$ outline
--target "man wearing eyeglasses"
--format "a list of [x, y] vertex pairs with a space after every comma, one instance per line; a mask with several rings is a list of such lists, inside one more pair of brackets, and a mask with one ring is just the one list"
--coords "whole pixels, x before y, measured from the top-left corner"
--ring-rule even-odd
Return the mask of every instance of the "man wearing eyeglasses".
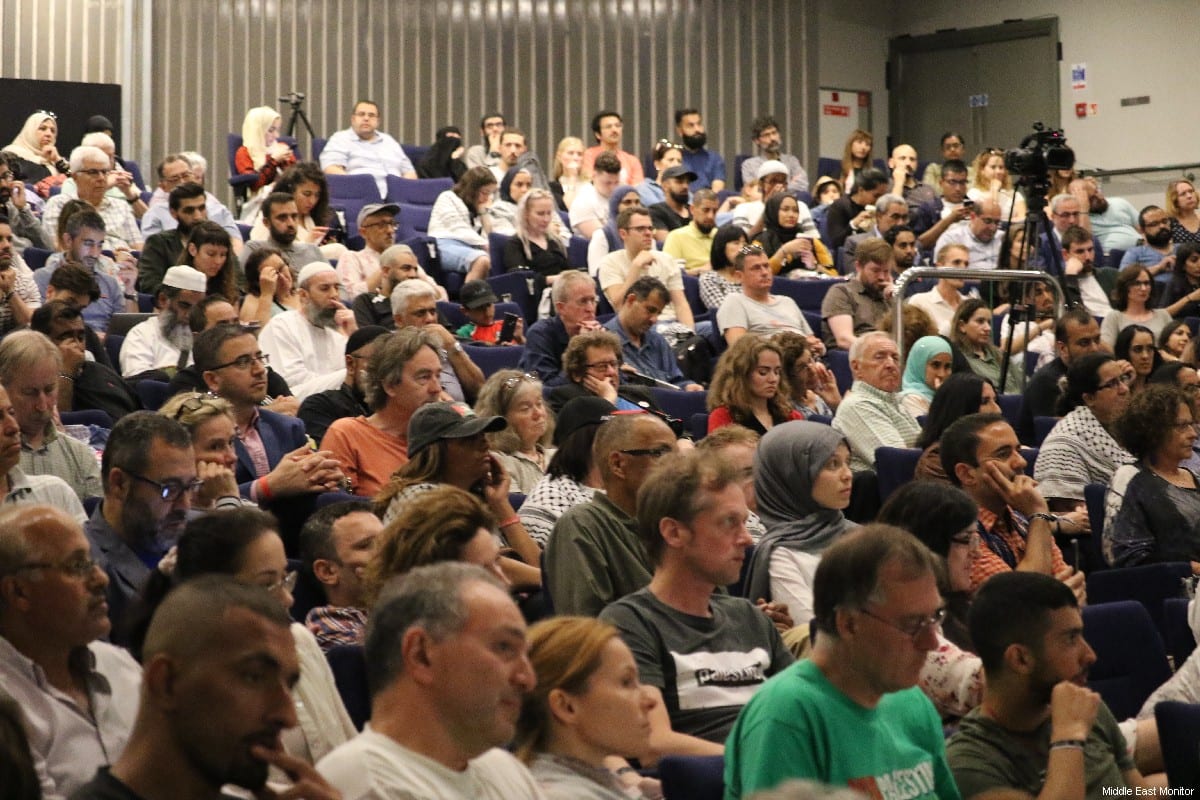
[[337, 272], [341, 280], [341, 296], [348, 304], [365, 292], [378, 290], [383, 277], [381, 266], [381, 254], [395, 243], [398, 216], [401, 212], [399, 205], [394, 203], [367, 203], [359, 212], [356, 219], [357, 229], [366, 242], [362, 251], [347, 251], [338, 259]]
[[599, 618], [616, 626], [636, 657], [640, 679], [659, 693], [659, 701], [650, 714], [650, 749], [658, 754], [721, 754], [726, 737], [742, 708], [767, 680], [795, 661], [772, 620], [781, 619], [790, 626], [786, 606], [771, 604], [766, 614], [749, 600], [717, 591], [737, 581], [752, 538], [745, 525], [748, 516], [741, 474], [734, 465], [698, 452], [664, 455], [638, 492], [637, 533], [655, 569], [648, 585], [605, 607]]
[[877, 200], [874, 226], [872, 230], [852, 235], [846, 239], [842, 249], [842, 261], [840, 268], [845, 275], [853, 270], [857, 248], [860, 243], [870, 238], [880, 238], [895, 226], [906, 224], [909, 218], [908, 206], [902, 197], [888, 193]]
[[196, 464], [189, 433], [180, 423], [154, 412], [143, 411], [130, 414], [118, 421], [111, 431], [101, 462], [104, 498], [84, 527], [94, 554], [108, 576], [106, 592], [109, 620], [124, 620], [126, 610], [143, 589], [146, 580], [182, 533], [196, 493], [201, 485], [196, 474]]
[[92, 557], [79, 522], [58, 508], [38, 504], [0, 510], [0, 621], [0, 687], [20, 705], [43, 797], [64, 798], [92, 779], [98, 768], [109, 766], [123, 752], [137, 714], [141, 669], [126, 650], [102, 641], [111, 631], [105, 594], [109, 579]]
[[[104, 220], [106, 234], [104, 249], [127, 254], [131, 250], [142, 250], [143, 238], [129, 203], [107, 196], [109, 175], [112, 171], [112, 162], [102, 149], [90, 146], [79, 146], [72, 151], [70, 159], [71, 172], [76, 182], [78, 198], [91, 204]], [[43, 212], [42, 222], [46, 235], [53, 241], [57, 241], [57, 224], [62, 208], [71, 199], [60, 193], [48, 201]]]
[[1050, 200], [1048, 216], [1052, 224], [1049, 230], [1043, 231], [1039, 237], [1038, 255], [1040, 262], [1049, 273], [1061, 279], [1068, 273], [1068, 256], [1063, 256], [1066, 245], [1063, 237], [1067, 230], [1073, 227], [1080, 227], [1090, 236], [1093, 246], [1093, 259], [1099, 259], [1103, 257], [1104, 250], [1098, 238], [1091, 236], [1089, 215], [1076, 196], [1066, 193], [1061, 193]]
[[234, 446], [238, 461], [235, 472], [241, 495], [267, 506], [275, 500], [339, 488], [343, 477], [337, 461], [328, 453], [314, 450], [306, 436], [303, 422], [295, 417], [279, 414], [262, 407], [267, 391], [267, 365], [270, 359], [262, 350], [252, 331], [234, 325], [219, 325], [200, 334], [195, 341], [196, 364], [210, 392], [230, 402], [237, 431]]
[[[193, 183], [205, 188], [206, 161], [197, 152], [189, 151], [167, 156], [157, 169], [160, 181], [149, 202], [149, 209], [141, 220], [142, 235], [148, 238], [154, 234], [170, 230], [176, 227], [177, 219], [169, 210], [169, 195], [172, 190], [186, 183]], [[220, 225], [231, 237], [233, 255], [240, 256], [243, 249], [243, 238], [234, 215], [212, 192], [204, 191], [206, 218]]]
[[570, 509], [558, 519], [546, 548], [544, 576], [556, 613], [597, 616], [606, 605], [646, 586], [651, 581], [652, 565], [638, 534], [637, 507], [638, 492], [650, 471], [662, 456], [676, 451], [676, 439], [669, 427], [655, 415], [634, 412], [615, 415], [598, 429], [592, 450], [594, 463], [600, 475], [603, 492], [597, 492], [590, 501]]
[[943, 247], [953, 244], [962, 245], [968, 249], [968, 268], [977, 269], [997, 269], [1004, 237], [999, 235], [1000, 225], [1004, 221], [1000, 205], [992, 198], [985, 198], [973, 204], [967, 221], [950, 226], [938, 239], [934, 249], [939, 253]]
[[[418, 279], [435, 293], [435, 300], [446, 300], [448, 296], [444, 287], [437, 284], [429, 274], [424, 271], [411, 247], [406, 244], [393, 244], [385, 248], [378, 258], [378, 271], [366, 280], [368, 289], [351, 299], [351, 308], [359, 326], [378, 325], [390, 330], [395, 328], [391, 297], [394, 289], [405, 281]], [[344, 258], [339, 260], [338, 269], [340, 274]], [[346, 286], [345, 277], [343, 273], [343, 292]], [[368, 252], [366, 247], [361, 253]], [[354, 252], [348, 251], [347, 256]]]
[[936, 577], [942, 569], [934, 555], [911, 534], [890, 526], [873, 524], [844, 535], [824, 551], [814, 577], [814, 645], [812, 657], [795, 663], [754, 695], [743, 709], [725, 744], [725, 797], [738, 800], [796, 777], [855, 788], [870, 797], [956, 798], [960, 797], [947, 763], [941, 722], [934, 705], [916, 685], [928, 653], [938, 648], [938, 631], [945, 612]]
[[380, 113], [378, 105], [370, 100], [362, 99], [355, 104], [350, 120], [350, 127], [332, 134], [320, 156], [321, 168], [328, 174], [370, 174], [374, 176], [381, 196], [386, 193], [386, 176], [390, 174], [410, 179], [418, 177], [411, 162], [398, 142], [388, 134], [379, 131]]
[[27, 197], [24, 181], [16, 176], [15, 166], [17, 162], [16, 156], [8, 153], [0, 153], [0, 210], [8, 216], [14, 232], [14, 242], [17, 252], [22, 252], [30, 246], [53, 251], [52, 240], [47, 239], [40, 221], [34, 213], [33, 206]]
[[1112, 711], [1087, 684], [1088, 671], [1097, 658], [1084, 636], [1084, 623], [1077, 599], [1061, 584], [1043, 575], [1021, 572], [998, 576], [981, 587], [972, 601], [967, 623], [986, 676], [983, 703], [963, 719], [960, 728], [947, 744], [947, 756], [959, 789], [966, 798], [1008, 790], [1054, 796], [1096, 797], [1127, 794], [1152, 795], [1164, 784], [1159, 775], [1147, 780], [1138, 769]]
[[918, 242], [923, 250], [934, 250], [938, 239], [951, 225], [969, 219], [970, 207], [964, 203], [966, 199], [969, 179], [969, 170], [965, 163], [956, 158], [942, 163], [940, 183], [941, 196], [925, 202], [918, 207], [912, 219], [913, 228], [918, 235]]

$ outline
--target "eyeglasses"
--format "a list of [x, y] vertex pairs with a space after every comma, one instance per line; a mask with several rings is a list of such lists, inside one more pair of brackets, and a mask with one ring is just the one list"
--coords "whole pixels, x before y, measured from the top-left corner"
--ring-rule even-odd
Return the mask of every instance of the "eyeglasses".
[[189, 415], [197, 412], [206, 407], [209, 403], [208, 397], [200, 396], [195, 396], [183, 401], [172, 417], [177, 421], [181, 420], [185, 415]]
[[170, 479], [165, 482], [159, 482], [133, 472], [126, 470], [126, 474], [136, 479], [154, 487], [159, 491], [162, 499], [167, 502], [176, 502], [184, 493], [195, 494], [203, 486], [204, 480], [194, 479], [186, 484], [176, 479]]
[[[511, 390], [523, 382], [535, 383], [541, 381], [537, 375], [528, 372], [522, 374], [510, 377], [506, 379], [501, 383], [504, 390]], [[587, 365], [589, 369], [593, 365]]]
[[641, 457], [649, 457], [654, 459], [658, 459], [670, 452], [673, 452], [674, 448], [669, 446], [661, 446], [657, 448], [647, 449], [634, 449], [620, 450], [619, 452], [626, 455]]
[[164, 182], [170, 185], [176, 185], [184, 182], [193, 179], [194, 175], [191, 171], [186, 171], [175, 177], [167, 178], [162, 179]]
[[942, 182], [955, 186], [965, 186], [969, 183], [965, 178], [961, 179], [955, 179], [945, 178]]
[[63, 562], [30, 562], [20, 566], [18, 570], [53, 569], [73, 578], [84, 579], [92, 576], [94, 572], [99, 566], [98, 562], [86, 556], [78, 556]]
[[765, 252], [762, 246], [758, 244], [748, 244], [740, 248], [739, 253], [741, 255], [747, 255], [762, 254]]
[[585, 368], [588, 370], [602, 370], [619, 369], [622, 363], [622, 359], [613, 359], [598, 362], [594, 362], [585, 364]]
[[39, 110], [33, 113], [37, 115], [45, 116], [55, 120], [57, 120], [57, 116], [55, 112], [44, 110]]
[[94, 168], [90, 168], [88, 169], [83, 169], [75, 170], [74, 175], [86, 175], [92, 177], [107, 177], [113, 170], [105, 168], [106, 169]]
[[1121, 385], [1129, 386], [1134, 379], [1134, 374], [1130, 372], [1125, 372], [1118, 376], [1098, 385], [1096, 391], [1098, 392], [1116, 388]]
[[273, 593], [283, 590], [290, 593], [295, 589], [299, 573], [294, 570], [288, 572], [279, 580], [270, 584], [262, 585], [259, 586], [268, 592]]
[[251, 368], [256, 363], [261, 363], [264, 367], [269, 365], [269, 355], [261, 352], [251, 355], [243, 355], [229, 362], [212, 367], [211, 370], [223, 369], [231, 366], [243, 371]]
[[385, 228], [394, 229], [398, 228], [398, 223], [393, 220], [389, 221], [380, 221], [361, 226], [361, 229], [378, 228]]
[[862, 613], [910, 637], [914, 641], [925, 632], [935, 629], [942, 624], [947, 614], [947, 609], [944, 607], [939, 609], [930, 617], [901, 624], [892, 621], [873, 613], [865, 608], [858, 608]]
[[978, 217], [979, 220], [986, 225], [993, 226], [998, 226], [1002, 221], [1001, 219], [992, 217]]

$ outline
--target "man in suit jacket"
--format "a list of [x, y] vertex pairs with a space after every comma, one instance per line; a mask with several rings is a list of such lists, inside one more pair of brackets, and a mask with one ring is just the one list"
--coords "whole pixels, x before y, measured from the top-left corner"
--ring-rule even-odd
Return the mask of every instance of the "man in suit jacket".
[[[1072, 195], [1064, 193], [1056, 196], [1050, 200], [1048, 219], [1052, 224], [1051, 228], [1040, 234], [1038, 253], [1040, 264], [1047, 272], [1061, 279], [1065, 273], [1064, 246], [1062, 236], [1071, 227], [1084, 225], [1086, 230], [1087, 213], [1081, 209], [1079, 201]], [[1103, 249], [1099, 239], [1092, 235], [1093, 245], [1096, 262], [1103, 264]]]
[[[198, 335], [194, 341], [194, 359], [210, 391], [230, 402], [237, 431], [234, 444], [238, 459], [236, 473], [242, 496], [267, 505], [279, 499], [340, 488], [344, 479], [339, 463], [329, 453], [316, 450], [305, 434], [303, 422], [296, 418], [274, 413], [262, 407], [267, 391], [266, 357], [260, 350], [254, 333], [239, 326], [219, 325]], [[220, 468], [202, 463], [199, 467], [202, 479], [207, 470]]]

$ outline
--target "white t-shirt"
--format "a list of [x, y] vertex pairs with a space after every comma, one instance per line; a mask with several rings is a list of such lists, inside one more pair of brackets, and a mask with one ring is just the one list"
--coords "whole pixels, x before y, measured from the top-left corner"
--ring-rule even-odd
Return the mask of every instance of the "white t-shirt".
[[582, 222], [593, 221], [597, 222], [602, 226], [608, 223], [609, 217], [609, 198], [600, 197], [593, 184], [589, 182], [580, 186], [577, 190], [569, 211], [569, 220], [573, 234], [582, 235], [579, 226]]
[[470, 761], [466, 770], [458, 772], [404, 747], [387, 736], [374, 732], [369, 724], [363, 732], [322, 759], [316, 765], [319, 773], [341, 792], [344, 800], [521, 800], [525, 798], [541, 800], [543, 796], [529, 771], [514, 756], [496, 747]]

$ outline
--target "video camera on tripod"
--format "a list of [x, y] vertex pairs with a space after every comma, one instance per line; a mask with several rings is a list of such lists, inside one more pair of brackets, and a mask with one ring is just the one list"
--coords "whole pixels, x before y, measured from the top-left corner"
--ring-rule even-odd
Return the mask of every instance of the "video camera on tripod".
[[1050, 170], [1071, 170], [1075, 162], [1075, 154], [1068, 144], [1062, 129], [1048, 129], [1039, 121], [1032, 125], [1034, 132], [1023, 139], [1018, 147], [1007, 150], [1004, 154], [1005, 167], [1010, 174], [1017, 176], [1017, 184], [1023, 189], [1029, 209], [1040, 211], [1045, 205], [1047, 193], [1050, 187]]

